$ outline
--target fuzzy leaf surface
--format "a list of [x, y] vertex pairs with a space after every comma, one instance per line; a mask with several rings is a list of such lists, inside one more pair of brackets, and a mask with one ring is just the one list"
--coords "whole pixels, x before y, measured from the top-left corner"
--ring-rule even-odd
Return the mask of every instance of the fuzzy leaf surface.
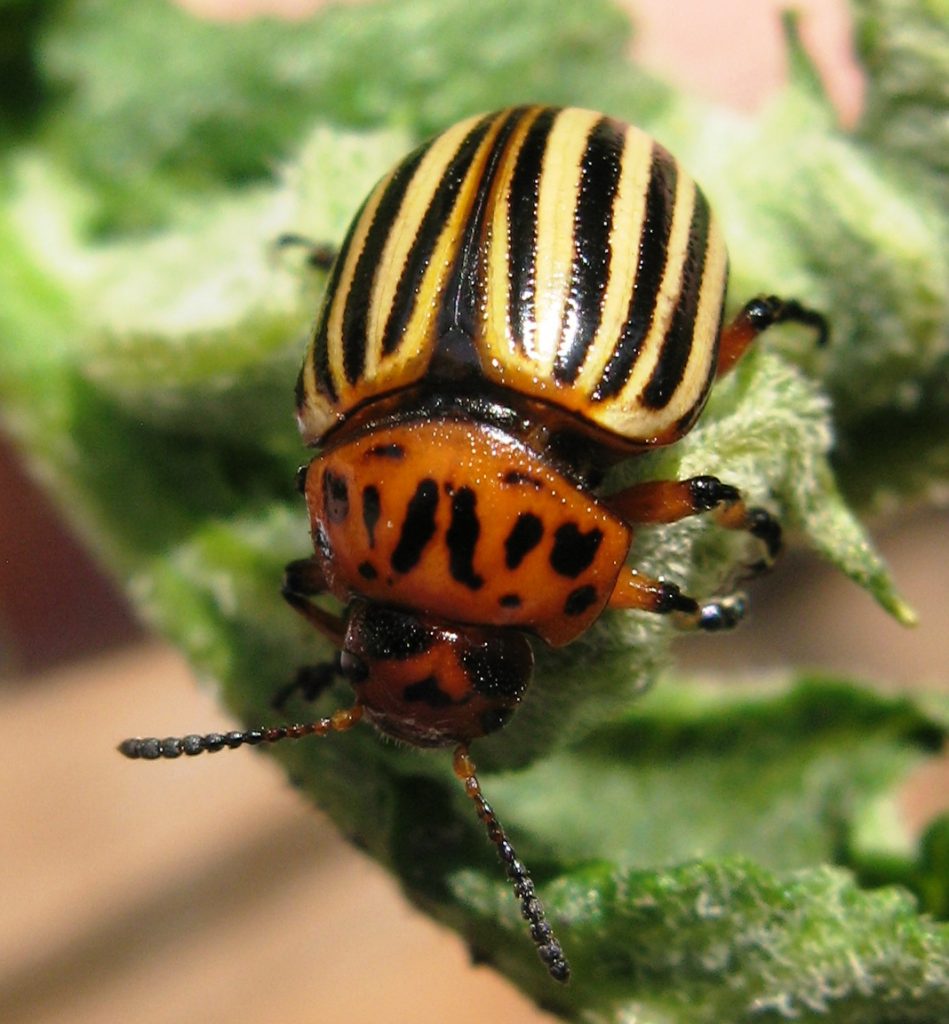
[[[731, 244], [734, 306], [756, 292], [794, 294], [828, 313], [835, 333], [830, 349], [817, 353], [807, 331], [777, 329], [715, 391], [700, 425], [679, 445], [624, 466], [609, 483], [715, 472], [779, 514], [786, 525], [906, 622], [911, 617], [846, 499], [898, 502], [933, 493], [949, 478], [948, 224], [937, 156], [922, 152], [945, 114], [939, 67], [949, 31], [935, 1], [867, 0], [858, 9], [859, 40], [871, 80], [868, 113], [855, 134], [840, 130], [791, 28], [792, 84], [759, 118], [738, 117], [681, 97], [626, 64], [627, 25], [605, 0], [568, 9], [553, 0], [473, 5], [454, 0], [402, 0], [329, 11], [296, 26], [201, 24], [168, 5], [79, 0], [47, 9], [21, 3], [13, 37], [30, 45], [29, 115], [18, 120], [19, 145], [4, 152], [0, 180], [0, 404], [4, 421], [61, 504], [130, 589], [147, 618], [186, 652], [233, 712], [251, 725], [275, 718], [269, 702], [299, 666], [330, 653], [278, 598], [282, 565], [308, 551], [306, 513], [292, 483], [303, 452], [292, 425], [292, 382], [325, 281], [280, 234], [338, 240], [367, 189], [422, 136], [476, 110], [532, 99], [597, 107], [645, 125], [682, 158], [712, 197]], [[781, 682], [734, 690], [669, 677], [637, 703], [668, 661], [672, 630], [652, 616], [608, 613], [580, 640], [561, 651], [538, 650], [537, 680], [511, 725], [475, 751], [485, 789], [534, 872], [574, 965], [575, 983], [554, 992], [524, 936], [515, 906], [445, 759], [382, 745], [367, 730], [279, 750], [289, 772], [343, 829], [398, 875], [411, 899], [454, 928], [537, 999], [573, 1020], [929, 1022], [949, 1015], [949, 936], [898, 889], [859, 889], [901, 882], [934, 914], [948, 912], [949, 822], [935, 821], [918, 848], [893, 825], [893, 793], [908, 772], [945, 740], [948, 712], [938, 701], [884, 699], [847, 682], [790, 674]], [[698, 519], [638, 534], [631, 562], [701, 595], [722, 590], [755, 554], [744, 539]], [[318, 712], [352, 699], [338, 686]]]

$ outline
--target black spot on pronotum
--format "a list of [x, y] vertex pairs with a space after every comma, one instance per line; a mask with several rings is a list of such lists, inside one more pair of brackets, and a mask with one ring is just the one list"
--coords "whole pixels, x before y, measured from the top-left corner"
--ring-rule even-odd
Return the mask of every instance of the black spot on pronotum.
[[360, 576], [369, 581], [374, 580], [378, 577], [378, 571], [372, 563], [368, 561], [363, 561], [358, 567], [357, 571], [359, 572]]
[[596, 527], [586, 532], [581, 531], [575, 522], [562, 525], [557, 529], [550, 557], [550, 564], [558, 574], [570, 578], [575, 578], [592, 564], [603, 538], [603, 532]]
[[543, 535], [543, 524], [540, 518], [531, 513], [520, 513], [513, 527], [505, 540], [505, 561], [508, 568], [514, 570], [519, 566], [528, 553], [538, 545]]
[[480, 533], [480, 525], [476, 510], [477, 499], [474, 491], [467, 487], [462, 487], [452, 495], [451, 510], [451, 520], [445, 539], [449, 554], [449, 568], [453, 578], [472, 590], [478, 590], [484, 585], [483, 577], [474, 571], [473, 564], [474, 555]]
[[417, 682], [408, 686], [404, 690], [405, 700], [411, 702], [420, 702], [432, 707], [445, 707], [456, 703], [447, 693], [440, 688], [437, 677], [432, 674]]
[[513, 593], [506, 593], [499, 598], [498, 602], [501, 607], [508, 608], [515, 608], [520, 607], [522, 603], [522, 599], [520, 595], [512, 592]]
[[379, 491], [374, 485], [365, 486], [362, 493], [363, 511], [363, 519], [370, 548], [375, 548], [375, 528], [380, 516], [381, 507]]
[[537, 477], [530, 474], [515, 470], [510, 470], [502, 478], [502, 484], [514, 486], [523, 485], [529, 486], [537, 490], [543, 489], [543, 481]]
[[349, 515], [349, 497], [347, 484], [344, 478], [327, 469], [323, 476], [323, 494], [324, 506], [328, 519], [334, 523], [343, 523]]
[[432, 478], [426, 478], [420, 482], [413, 496], [409, 502], [397, 545], [391, 557], [391, 565], [398, 573], [406, 573], [416, 566], [420, 559], [423, 551], [434, 535], [436, 527], [435, 517], [439, 496], [437, 484]]
[[595, 587], [587, 585], [575, 589], [571, 591], [566, 600], [564, 606], [564, 613], [568, 616], [578, 616], [584, 613], [597, 599], [597, 595]]
[[405, 450], [402, 445], [395, 443], [389, 443], [387, 444], [378, 444], [368, 449], [367, 455], [376, 458], [398, 461], [403, 459], [405, 455]]

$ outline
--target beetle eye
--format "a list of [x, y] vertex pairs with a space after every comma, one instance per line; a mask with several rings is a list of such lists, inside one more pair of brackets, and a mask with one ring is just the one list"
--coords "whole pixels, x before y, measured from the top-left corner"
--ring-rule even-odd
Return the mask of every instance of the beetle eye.
[[344, 650], [340, 652], [339, 663], [342, 675], [352, 684], [357, 684], [366, 680], [369, 675], [369, 668], [365, 661], [355, 654], [348, 650]]
[[485, 735], [489, 735], [494, 732], [498, 731], [504, 727], [513, 715], [513, 709], [501, 707], [488, 710], [481, 717], [481, 725]]

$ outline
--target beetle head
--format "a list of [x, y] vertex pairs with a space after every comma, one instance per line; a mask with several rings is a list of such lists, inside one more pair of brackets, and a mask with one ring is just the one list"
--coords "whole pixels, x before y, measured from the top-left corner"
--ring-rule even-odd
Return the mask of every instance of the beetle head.
[[351, 605], [340, 665], [351, 682], [366, 716], [382, 733], [417, 746], [440, 746], [465, 743], [501, 728], [507, 722], [522, 697], [533, 671], [533, 655], [525, 634], [510, 629], [441, 623], [409, 611], [357, 600]]

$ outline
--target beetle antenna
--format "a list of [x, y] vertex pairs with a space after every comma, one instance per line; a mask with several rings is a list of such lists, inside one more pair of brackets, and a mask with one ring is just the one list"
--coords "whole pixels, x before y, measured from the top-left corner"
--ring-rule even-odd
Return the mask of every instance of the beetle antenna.
[[273, 743], [286, 739], [298, 739], [312, 735], [324, 736], [331, 732], [343, 732], [353, 727], [362, 717], [362, 706], [357, 704], [350, 708], [338, 710], [332, 715], [307, 723], [291, 724], [247, 730], [163, 738], [130, 738], [123, 741], [117, 748], [126, 758], [148, 760], [175, 759], [181, 756], [195, 756], [205, 752], [212, 753], [225, 748], [232, 749], [243, 746], [254, 746], [266, 743]]
[[489, 839], [496, 847], [521, 908], [522, 915], [530, 927], [530, 934], [540, 956], [552, 978], [565, 983], [570, 977], [570, 967], [548, 921], [543, 904], [536, 895], [534, 884], [526, 867], [519, 859], [494, 811], [484, 798], [476, 774], [476, 768], [464, 744], [456, 748], [453, 764], [455, 773], [464, 784], [466, 793], [474, 802], [478, 816], [484, 825]]

